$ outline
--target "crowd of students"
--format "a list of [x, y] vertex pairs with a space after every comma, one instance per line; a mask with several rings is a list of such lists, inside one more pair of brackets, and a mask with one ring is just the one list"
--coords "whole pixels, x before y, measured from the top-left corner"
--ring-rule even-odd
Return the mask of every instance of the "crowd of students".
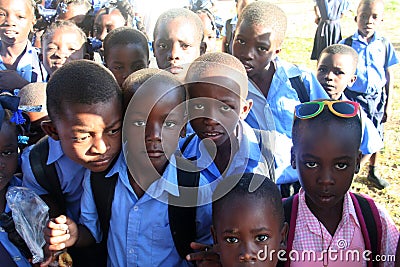
[[[384, 5], [382, 0], [361, 0], [357, 9], [357, 31], [353, 36], [322, 50], [318, 58], [316, 73], [280, 59], [287, 26], [285, 11], [266, 1], [236, 1], [238, 16], [227, 22], [222, 33], [222, 46], [219, 50], [214, 43], [218, 28], [209, 9], [172, 8], [158, 16], [150, 39], [133, 4], [125, 1], [110, 2], [99, 6], [81, 0], [39, 4], [26, 0], [0, 0], [0, 109], [0, 167], [0, 209], [12, 217], [5, 197], [8, 187], [21, 185], [30, 188], [40, 195], [49, 207], [50, 220], [44, 232], [46, 257], [39, 266], [51, 266], [59, 251], [69, 251], [76, 266], [238, 266], [249, 264], [264, 266], [343, 266], [393, 266], [399, 237], [398, 229], [386, 211], [369, 198], [349, 191], [354, 176], [366, 160], [370, 162], [368, 179], [380, 190], [390, 185], [376, 174], [375, 158], [383, 146], [383, 123], [389, 119], [393, 78], [392, 68], [398, 61], [392, 44], [375, 31], [383, 17]], [[0, 257], [14, 266], [32, 266], [32, 260], [6, 231], [0, 231]], [[34, 12], [40, 6], [48, 11], [57, 6], [55, 15], [49, 18]], [[332, 257], [332, 251], [348, 256], [358, 252], [360, 257]], [[314, 257], [293, 257], [309, 251]], [[150, 67], [152, 52], [158, 68]], [[50, 25], [39, 29], [37, 19]], [[187, 6], [202, 7], [201, 0]]]

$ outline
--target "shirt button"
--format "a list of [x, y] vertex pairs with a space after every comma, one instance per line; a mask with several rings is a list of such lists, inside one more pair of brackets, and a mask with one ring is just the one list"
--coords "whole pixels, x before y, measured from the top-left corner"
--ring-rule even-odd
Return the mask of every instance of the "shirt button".
[[129, 253], [132, 254], [135, 252], [134, 249], [129, 249]]
[[134, 211], [138, 211], [139, 209], [139, 207], [138, 206], [134, 206]]

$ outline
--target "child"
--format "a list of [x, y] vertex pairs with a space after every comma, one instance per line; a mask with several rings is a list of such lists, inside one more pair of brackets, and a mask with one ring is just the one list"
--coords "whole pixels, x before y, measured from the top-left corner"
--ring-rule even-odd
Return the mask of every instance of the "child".
[[46, 30], [42, 36], [42, 48], [43, 64], [49, 76], [51, 76], [54, 71], [62, 67], [66, 63], [71, 61], [85, 58], [86, 54], [86, 35], [76, 24], [70, 21], [55, 21]]
[[29, 137], [28, 144], [29, 146], [34, 144], [46, 135], [41, 126], [41, 122], [49, 119], [46, 107], [46, 83], [30, 83], [22, 88], [19, 92], [18, 96], [20, 97], [20, 104], [19, 108], [27, 114], [30, 122], [29, 127], [29, 131], [26, 135]]
[[[358, 54], [354, 49], [348, 46], [339, 44], [335, 44], [327, 47], [321, 53], [318, 61], [317, 72], [316, 76], [318, 80], [331, 99], [336, 100], [348, 100], [345, 95], [344, 92], [347, 87], [353, 85], [357, 77], [355, 74], [358, 60]], [[360, 149], [363, 154], [363, 158], [362, 162], [369, 159], [370, 154], [377, 152], [383, 147], [383, 143], [376, 128], [366, 114], [362, 111], [363, 136]]]
[[120, 87], [121, 87], [125, 79], [132, 73], [138, 70], [149, 67], [149, 50], [147, 38], [143, 33], [131, 27], [121, 27], [113, 30], [107, 35], [103, 43], [104, 51], [104, 60], [107, 67], [114, 75]]
[[315, 4], [314, 9], [316, 17], [315, 22], [318, 26], [315, 35], [313, 48], [311, 56], [311, 60], [317, 60], [322, 50], [330, 45], [338, 43], [342, 38], [341, 33], [340, 20], [343, 15], [349, 8], [350, 2], [347, 0], [314, 0]]
[[166, 70], [178, 76], [183, 81], [190, 63], [199, 56], [205, 53], [206, 49], [206, 45], [203, 41], [203, 36], [204, 32], [203, 25], [199, 17], [193, 12], [184, 8], [171, 9], [161, 14], [156, 23], [154, 30], [154, 40], [152, 45], [158, 68]]
[[46, 71], [39, 61], [38, 52], [31, 44], [28, 38], [30, 33], [33, 29], [35, 22], [34, 10], [35, 8], [35, 2], [28, 0], [0, 0], [0, 58], [0, 90], [7, 90], [12, 92], [15, 89], [20, 89], [30, 82], [43, 82], [47, 76]]
[[[359, 55], [359, 57], [356, 74], [357, 80], [345, 93], [348, 98], [359, 103], [377, 128], [383, 140], [383, 124], [390, 118], [391, 108], [391, 91], [393, 91], [394, 81], [394, 77], [393, 66], [399, 62], [392, 45], [388, 40], [377, 33], [376, 30], [383, 20], [384, 4], [382, 0], [361, 0], [358, 7], [356, 19], [358, 30], [354, 35], [340, 42], [340, 43], [349, 45], [355, 49]], [[376, 164], [378, 153], [371, 154], [368, 178], [378, 189], [384, 189], [390, 184], [379, 176], [376, 171]]]
[[204, 41], [206, 44], [206, 48], [207, 46], [206, 52], [216, 52], [217, 50], [216, 43], [217, 45], [217, 30], [214, 15], [208, 10], [203, 9], [196, 11], [196, 13], [200, 18], [203, 24], [204, 30]]
[[[83, 190], [82, 183], [86, 169], [96, 172], [101, 172], [109, 169], [117, 159], [121, 149], [122, 105], [121, 91], [111, 72], [99, 64], [86, 60], [76, 60], [66, 64], [54, 73], [47, 84], [46, 96], [47, 100], [47, 109], [50, 120], [41, 123], [43, 130], [49, 137], [42, 140], [34, 146], [25, 149], [22, 156], [23, 186], [31, 188], [46, 201], [50, 208], [50, 218], [56, 217], [61, 214], [65, 214], [77, 222], [80, 215], [81, 198]], [[89, 257], [85, 252], [80, 249], [81, 255], [72, 256], [76, 261], [81, 260], [80, 256]], [[83, 264], [78, 266], [88, 266]]]
[[294, 105], [312, 99], [327, 98], [326, 94], [312, 73], [296, 66], [283, 61], [278, 58], [286, 31], [287, 21], [285, 13], [277, 6], [264, 1], [257, 1], [246, 6], [238, 20], [233, 45], [233, 55], [241, 61], [246, 69], [249, 80], [249, 93], [248, 98], [254, 101], [253, 107], [246, 119], [247, 123], [254, 128], [265, 130], [273, 130], [270, 124], [274, 121], [276, 129], [276, 142], [280, 144], [279, 149], [275, 151], [276, 173], [276, 182], [280, 187], [283, 196], [289, 196], [289, 184], [294, 183], [294, 191], [298, 190], [298, 180], [296, 172], [290, 167], [291, 130]]
[[[189, 266], [188, 262], [182, 257], [176, 242], [180, 242], [172, 229], [173, 218], [170, 204], [171, 199], [182, 195], [182, 189], [177, 189], [177, 184], [181, 184], [174, 154], [177, 147], [179, 136], [185, 124], [185, 105], [186, 95], [184, 87], [173, 75], [167, 72], [154, 69], [145, 69], [136, 72], [129, 76], [123, 85], [124, 91], [124, 97], [129, 98], [133, 95], [132, 99], [127, 108], [124, 124], [124, 152], [110, 171], [104, 176], [109, 178], [117, 176], [116, 183], [112, 191], [109, 205], [111, 216], [107, 223], [109, 229], [107, 234], [101, 224], [100, 210], [106, 208], [97, 206], [96, 195], [93, 189], [94, 180], [86, 176], [84, 182], [84, 193], [82, 199], [82, 210], [81, 223], [86, 227], [79, 227], [78, 237], [72, 234], [76, 232], [76, 224], [72, 224], [63, 218], [56, 224], [50, 225], [57, 234], [56, 229], [70, 228], [71, 237], [63, 232], [58, 232], [65, 241], [60, 244], [52, 244], [56, 249], [62, 244], [68, 246], [76, 241], [82, 242], [83, 231], [89, 230], [97, 242], [106, 241], [108, 253], [108, 266]], [[205, 207], [197, 207], [195, 216], [196, 232], [195, 239], [211, 244], [210, 236], [211, 215]], [[200, 179], [199, 185], [203, 185]]]
[[93, 23], [91, 16], [89, 14], [92, 8], [91, 2], [87, 0], [59, 0], [57, 6], [57, 11], [56, 20], [70, 20], [74, 22], [77, 26], [83, 30], [86, 35], [89, 35], [92, 29]]
[[225, 22], [225, 28], [224, 26], [221, 32], [222, 40], [222, 44], [221, 51], [227, 53], [232, 54], [232, 44], [238, 18], [240, 15], [245, 6], [255, 1], [253, 0], [235, 0], [236, 4], [236, 14], [233, 18], [229, 19]]
[[247, 81], [245, 69], [238, 59], [226, 53], [217, 52], [206, 54], [196, 59], [189, 68], [186, 79], [189, 101], [188, 105], [190, 125], [196, 133], [181, 141], [181, 149], [185, 158], [192, 159], [197, 159], [196, 164], [210, 184], [209, 188], [213, 191], [215, 185], [227, 176], [247, 172], [258, 173], [273, 179], [273, 166], [270, 161], [272, 154], [271, 150], [273, 146], [272, 139], [264, 139], [268, 135], [261, 136], [260, 131], [255, 132], [244, 120], [252, 105], [252, 100], [246, 100], [247, 94]]
[[[213, 202], [212, 214], [213, 222], [212, 231], [214, 242], [213, 250], [219, 254], [221, 265], [223, 267], [242, 266], [246, 265], [267, 266], [276, 266], [278, 261], [277, 252], [285, 248], [286, 237], [288, 228], [286, 223], [284, 223], [284, 216], [282, 202], [280, 193], [276, 185], [271, 180], [256, 174], [245, 173], [238, 183], [221, 198]], [[254, 192], [249, 190], [253, 179], [259, 179], [264, 180]], [[217, 186], [216, 193], [220, 190], [227, 192], [223, 182]], [[274, 249], [274, 254], [270, 253]]]
[[[16, 233], [15, 227], [10, 228], [6, 222], [10, 221], [11, 211], [6, 201], [6, 193], [9, 187], [14, 186], [21, 186], [21, 180], [14, 175], [16, 172], [18, 164], [18, 143], [20, 132], [17, 125], [13, 122], [13, 112], [17, 112], [19, 98], [14, 96], [0, 95], [1, 122], [0, 131], [0, 165], [1, 167], [0, 188], [0, 252], [2, 261], [1, 265], [4, 266], [30, 267], [31, 265], [26, 257], [31, 257], [30, 252], [25, 243], [23, 244], [16, 242], [22, 240], [19, 235], [16, 236], [8, 233], [12, 232]], [[18, 237], [20, 240], [16, 240], [11, 237]], [[6, 106], [12, 110], [4, 109]]]
[[[358, 172], [360, 167], [361, 154], [359, 150], [362, 131], [358, 103], [349, 101], [339, 101], [328, 100], [303, 103], [296, 106], [293, 130], [292, 167], [297, 169], [302, 187], [298, 195], [287, 200], [285, 204], [285, 215], [287, 206], [291, 207], [290, 218], [286, 218], [290, 224], [287, 251], [294, 250], [300, 254], [305, 251], [314, 251], [317, 255], [309, 262], [305, 262], [298, 258], [294, 264], [309, 266], [313, 264], [348, 264], [352, 266], [366, 266], [365, 256], [375, 261], [375, 254], [382, 255], [394, 255], [399, 235], [398, 231], [392, 220], [382, 208], [376, 206], [371, 199], [353, 194], [349, 192], [354, 174]], [[337, 255], [349, 255], [350, 251], [358, 254], [361, 258], [351, 257], [333, 257], [326, 251], [338, 251]], [[365, 231], [371, 219], [375, 221], [375, 228], [371, 231]], [[360, 254], [366, 250], [372, 251], [372, 255]], [[365, 213], [368, 208], [372, 215], [366, 217]], [[384, 266], [393, 266], [393, 262], [386, 262]], [[373, 266], [371, 261], [368, 266]]]

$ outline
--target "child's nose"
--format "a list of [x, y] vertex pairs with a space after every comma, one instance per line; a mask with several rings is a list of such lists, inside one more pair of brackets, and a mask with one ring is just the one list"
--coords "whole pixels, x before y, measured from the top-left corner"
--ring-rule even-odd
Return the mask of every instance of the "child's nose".
[[157, 124], [150, 124], [150, 122], [148, 126], [146, 126], [146, 141], [160, 141], [161, 139], [161, 135], [162, 129], [161, 125]]
[[179, 60], [181, 56], [180, 57], [181, 49], [180, 45], [177, 41], [177, 43], [174, 43], [171, 47], [171, 48], [169, 56], [169, 60]]
[[253, 246], [250, 244], [243, 244], [241, 247], [241, 253], [239, 257], [240, 262], [253, 262], [257, 261], [257, 258], [254, 246]]
[[100, 137], [94, 137], [93, 140], [92, 147], [91, 149], [93, 153], [100, 154], [104, 154], [107, 150], [107, 146], [105, 141], [102, 136]]
[[325, 168], [321, 170], [318, 180], [318, 183], [324, 185], [329, 185], [334, 184], [334, 180], [332, 176], [332, 172], [328, 169], [330, 168]]

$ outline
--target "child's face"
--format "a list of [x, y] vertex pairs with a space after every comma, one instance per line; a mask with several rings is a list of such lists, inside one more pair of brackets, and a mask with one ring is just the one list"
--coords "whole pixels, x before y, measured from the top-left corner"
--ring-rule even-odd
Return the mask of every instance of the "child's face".
[[61, 12], [61, 13], [57, 15], [57, 19], [60, 20], [71, 20], [77, 24], [78, 25], [83, 22], [87, 14], [87, 8], [83, 5], [79, 5], [71, 4], [67, 6], [67, 9], [65, 13]]
[[208, 139], [213, 141], [217, 147], [218, 147], [230, 141], [230, 138], [237, 126], [239, 119], [244, 119], [252, 106], [239, 96], [239, 93], [219, 85], [207, 83], [196, 83], [188, 86], [189, 102], [189, 115], [190, 123], [196, 133], [200, 139]]
[[[283, 248], [286, 237], [287, 231], [287, 226], [282, 226], [280, 219], [276, 216], [271, 203], [265, 203], [265, 200], [257, 200], [250, 198], [236, 198], [231, 202], [218, 210], [218, 213], [215, 218], [216, 224], [212, 227], [213, 239], [220, 256], [221, 265], [224, 267], [247, 266], [276, 266], [278, 260], [276, 252]], [[271, 260], [268, 256], [265, 261], [257, 255], [264, 256], [266, 253], [259, 253], [260, 249], [268, 254], [272, 250], [276, 251]]]
[[216, 31], [217, 30], [213, 29], [212, 22], [208, 16], [204, 13], [202, 13], [198, 15], [202, 21], [204, 28], [204, 42], [206, 43], [207, 47], [206, 53], [207, 52], [216, 52], [217, 48], [216, 47]]
[[98, 172], [106, 170], [118, 155], [120, 151], [121, 145], [122, 109], [121, 105], [116, 96], [107, 103], [98, 103], [90, 105], [84, 104], [69, 104], [68, 107], [60, 107], [63, 112], [59, 115], [63, 118], [58, 118], [52, 123], [51, 128], [45, 125], [46, 132], [54, 139], [61, 141], [61, 145], [64, 152], [68, 157], [91, 171]]
[[201, 55], [201, 41], [193, 30], [193, 25], [183, 18], [176, 18], [163, 25], [159, 25], [158, 34], [155, 38], [153, 45], [154, 55], [156, 59], [158, 67], [168, 71], [183, 78], [185, 75], [189, 64]]
[[1, 42], [6, 44], [11, 45], [19, 43], [25, 43], [31, 30], [33, 30], [33, 26], [35, 23], [33, 9], [30, 5], [27, 0], [0, 0], [0, 36]]
[[141, 172], [150, 169], [155, 169], [161, 175], [167, 166], [169, 157], [176, 151], [181, 131], [185, 124], [185, 110], [183, 102], [183, 88], [177, 89], [171, 89], [171, 86], [165, 83], [157, 82], [151, 85], [152, 88], [145, 88], [143, 84], [139, 92], [135, 93], [132, 99], [125, 116], [124, 129], [128, 145], [127, 158], [128, 166], [133, 166], [133, 170], [139, 167]]
[[117, 45], [110, 47], [105, 60], [107, 66], [111, 71], [114, 75], [120, 87], [127, 77], [132, 73], [143, 68], [147, 68], [149, 63], [149, 59], [147, 55], [147, 51], [139, 44], [132, 43], [125, 45]]
[[259, 76], [263, 76], [266, 67], [269, 66], [270, 62], [275, 59], [281, 48], [280, 48], [273, 32], [267, 27], [249, 24], [244, 21], [237, 27], [233, 43], [233, 55], [240, 60], [245, 67], [249, 78], [253, 78]]
[[360, 6], [357, 12], [356, 20], [359, 34], [368, 39], [372, 37], [380, 24], [382, 23], [383, 19], [384, 6], [383, 2], [376, 1], [370, 4], [371, 5], [365, 4]]
[[74, 60], [83, 59], [85, 55], [85, 41], [79, 33], [72, 28], [68, 27], [64, 27], [55, 30], [53, 36], [48, 39], [43, 39], [42, 43], [43, 63], [46, 70], [50, 75], [56, 70], [62, 67], [64, 64]]
[[356, 79], [356, 75], [354, 74], [353, 59], [351, 55], [345, 54], [333, 54], [323, 53], [320, 57], [317, 68], [317, 78], [319, 82], [327, 93], [331, 99], [338, 100], [342, 94], [346, 87], [350, 86], [354, 83]]
[[16, 171], [18, 163], [18, 144], [15, 126], [8, 124], [7, 122], [3, 122], [1, 127], [0, 134], [0, 191], [4, 189]]
[[300, 182], [306, 194], [307, 203], [311, 211], [318, 209], [336, 208], [341, 207], [345, 193], [349, 190], [354, 174], [358, 172], [360, 164], [361, 152], [359, 152], [359, 147], [355, 144], [359, 143], [352, 131], [341, 130], [344, 124], [333, 121], [323, 125], [309, 124], [304, 120], [297, 130], [301, 131], [301, 135], [296, 146], [292, 148], [292, 167], [297, 169]]
[[94, 22], [93, 33], [94, 31], [94, 37], [95, 37], [100, 40], [103, 41], [107, 34], [112, 30], [119, 27], [125, 26], [126, 21], [118, 9], [114, 9], [108, 14], [106, 14], [105, 10], [100, 11], [97, 15]]

